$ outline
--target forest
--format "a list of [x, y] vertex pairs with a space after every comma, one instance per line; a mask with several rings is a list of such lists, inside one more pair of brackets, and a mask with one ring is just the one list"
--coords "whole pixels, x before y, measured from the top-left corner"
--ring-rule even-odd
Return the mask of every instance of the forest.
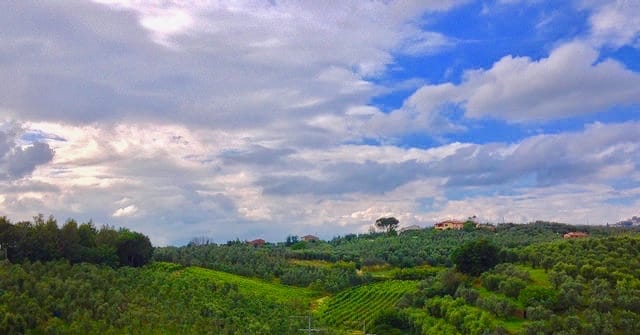
[[[499, 224], [492, 230], [470, 225], [461, 230], [437, 230], [432, 227], [399, 233], [392, 229], [374, 233], [339, 236], [327, 241], [317, 240], [305, 241], [290, 235], [282, 242], [253, 245], [239, 240], [218, 244], [199, 238], [182, 247], [153, 247], [145, 235], [125, 229], [106, 226], [98, 228], [91, 222], [80, 224], [71, 219], [59, 225], [55, 218], [38, 215], [31, 221], [14, 223], [3, 216], [0, 221], [0, 334], [302, 334], [312, 330], [321, 334], [532, 334], [640, 334], [640, 235], [637, 227], [576, 226], [558, 223]], [[588, 237], [565, 239], [564, 235], [571, 232], [583, 232]]]

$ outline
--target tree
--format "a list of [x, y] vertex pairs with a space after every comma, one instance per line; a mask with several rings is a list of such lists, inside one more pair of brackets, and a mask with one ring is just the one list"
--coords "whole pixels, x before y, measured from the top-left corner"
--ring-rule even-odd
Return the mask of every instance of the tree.
[[395, 231], [399, 224], [399, 220], [394, 217], [382, 217], [378, 219], [377, 219], [375, 223], [376, 227], [380, 229], [382, 229], [389, 233], [394, 232], [396, 232]]
[[285, 246], [291, 246], [299, 242], [299, 237], [294, 235], [288, 235], [285, 242]]
[[488, 240], [482, 239], [470, 242], [463, 245], [454, 251], [452, 255], [452, 260], [459, 271], [470, 275], [477, 276], [498, 264], [498, 256], [500, 249], [489, 242]]
[[130, 231], [125, 229], [121, 229], [118, 234], [118, 239], [117, 254], [120, 261], [120, 265], [138, 267], [145, 265], [151, 259], [153, 252], [153, 248], [148, 237], [140, 233]]
[[60, 230], [60, 243], [62, 252], [62, 256], [68, 260], [73, 263], [78, 262], [80, 258], [80, 237], [78, 233], [78, 226], [75, 220], [69, 219], [63, 226]]

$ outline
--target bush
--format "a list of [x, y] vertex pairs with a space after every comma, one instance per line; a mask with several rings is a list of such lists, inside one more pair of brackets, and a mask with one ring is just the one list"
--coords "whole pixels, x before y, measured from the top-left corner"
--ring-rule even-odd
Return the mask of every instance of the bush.
[[529, 286], [521, 289], [517, 299], [525, 306], [533, 306], [540, 305], [546, 308], [552, 308], [556, 303], [557, 299], [557, 295], [556, 291], [550, 288], [541, 287], [535, 286]]
[[491, 291], [498, 291], [499, 288], [501, 283], [506, 280], [506, 277], [502, 275], [490, 273], [484, 273], [481, 278], [483, 286], [487, 289]]
[[553, 313], [549, 310], [541, 306], [537, 306], [533, 307], [527, 307], [526, 310], [526, 319], [536, 321], [540, 321], [549, 319]]
[[503, 318], [508, 316], [512, 314], [515, 310], [515, 306], [513, 302], [508, 299], [494, 296], [487, 296], [478, 298], [476, 304], [477, 306], [486, 310], [490, 312], [499, 317]]
[[476, 290], [472, 288], [459, 287], [456, 292], [455, 295], [456, 298], [463, 298], [468, 304], [473, 305], [475, 304], [479, 296], [479, 292]]
[[524, 287], [526, 287], [526, 283], [522, 280], [518, 278], [509, 278], [499, 284], [499, 288], [500, 292], [511, 298], [516, 298]]

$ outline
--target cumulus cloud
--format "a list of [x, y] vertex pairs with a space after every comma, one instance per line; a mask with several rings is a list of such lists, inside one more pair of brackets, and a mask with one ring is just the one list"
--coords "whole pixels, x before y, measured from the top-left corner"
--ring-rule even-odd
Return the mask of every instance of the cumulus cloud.
[[420, 117], [429, 119], [440, 129], [451, 131], [455, 129], [439, 111], [447, 103], [461, 106], [468, 118], [494, 118], [518, 123], [553, 120], [605, 111], [615, 107], [634, 105], [640, 103], [640, 75], [626, 68], [620, 63], [611, 59], [599, 60], [599, 53], [584, 42], [576, 41], [564, 44], [553, 50], [547, 58], [536, 60], [526, 57], [506, 56], [494, 63], [490, 69], [470, 70], [466, 72], [460, 85], [445, 84], [424, 86], [407, 99], [403, 108], [397, 112], [399, 118], [407, 120], [418, 121]]
[[[296, 132], [318, 115], [343, 115], [345, 106], [364, 105], [379, 88], [367, 80], [382, 73], [393, 60], [393, 52], [427, 53], [439, 51], [447, 38], [438, 33], [425, 33], [421, 28], [421, 15], [449, 9], [462, 1], [384, 2], [345, 2], [306, 4], [291, 2], [273, 3], [239, 2], [231, 4], [205, 1], [157, 2], [121, 1], [75, 2], [39, 4], [24, 2], [6, 4], [0, 16], [0, 33], [1, 47], [0, 80], [13, 83], [11, 89], [0, 91], [0, 104], [16, 119], [55, 121], [80, 124], [103, 121], [114, 122], [125, 119], [166, 121], [220, 129], [235, 128], [253, 129], [270, 127], [276, 132]], [[317, 141], [327, 141], [335, 135], [318, 133]], [[51, 29], [42, 30], [43, 23]]]
[[[257, 181], [267, 194], [280, 196], [296, 194], [341, 195], [353, 193], [376, 194], [385, 194], [411, 182], [427, 178], [439, 178], [448, 187], [500, 185], [518, 183], [539, 187], [599, 181], [604, 182], [626, 178], [640, 167], [640, 142], [635, 134], [640, 133], [640, 124], [636, 122], [610, 125], [596, 124], [588, 126], [583, 132], [533, 136], [515, 144], [495, 143], [480, 145], [450, 145], [447, 150], [440, 149], [441, 154], [432, 154], [434, 150], [424, 151], [418, 155], [404, 152], [405, 158], [398, 161], [370, 160], [373, 156], [361, 158], [356, 154], [350, 157], [340, 157], [335, 153], [331, 160], [335, 162], [340, 159], [351, 160], [319, 166], [314, 173], [307, 171], [302, 175], [295, 174], [295, 168], [288, 172], [284, 164], [278, 173], [269, 173]], [[379, 148], [371, 150], [377, 151], [379, 157], [385, 150]], [[398, 159], [402, 155], [387, 155]]]
[[[317, 233], [326, 238], [337, 234], [365, 231], [378, 216], [395, 215], [404, 224], [427, 225], [443, 217], [464, 217], [482, 212], [485, 217], [517, 216], [486, 194], [493, 191], [528, 217], [544, 213], [544, 201], [574, 206], [579, 199], [592, 201], [593, 215], [615, 207], [604, 203], [637, 196], [638, 164], [638, 123], [594, 124], [579, 132], [532, 136], [513, 143], [446, 143], [427, 149], [399, 147], [396, 139], [413, 134], [441, 137], [463, 131], [475, 120], [494, 118], [523, 123], [576, 116], [638, 103], [638, 75], [612, 60], [600, 58], [591, 41], [564, 43], [542, 60], [510, 55], [495, 62], [491, 68], [468, 71], [460, 84], [441, 82], [425, 85], [426, 79], [409, 78], [401, 84], [385, 76], [400, 56], [419, 57], [453, 49], [459, 41], [429, 28], [433, 13], [450, 9], [465, 1], [362, 2], [348, 1], [305, 3], [292, 2], [134, 1], [71, 1], [59, 2], [7, 2], [0, 4], [0, 81], [12, 84], [0, 92], [0, 116], [22, 122], [24, 131], [0, 130], [0, 210], [14, 219], [28, 219], [37, 212], [124, 226], [147, 233], [155, 244], [183, 243], [195, 236], [210, 236], [216, 240], [263, 238], [281, 240], [287, 234]], [[372, 98], [395, 89], [412, 90], [422, 86], [395, 110], [387, 111], [370, 104]], [[611, 186], [622, 179], [633, 185], [624, 190]], [[579, 205], [556, 217], [565, 218], [580, 211]], [[572, 191], [583, 195], [572, 199]]]
[[[563, 195], [553, 196], [553, 189], [569, 189], [587, 184], [597, 188], [621, 180], [627, 185], [640, 184], [639, 166], [640, 146], [636, 134], [640, 133], [640, 126], [636, 121], [618, 124], [594, 124], [579, 132], [551, 135], [537, 135], [515, 143], [494, 143], [488, 144], [454, 143], [430, 149], [402, 148], [391, 146], [340, 145], [328, 150], [310, 147], [281, 149], [268, 142], [257, 144], [246, 140], [241, 132], [216, 137], [207, 131], [195, 131], [183, 126], [150, 124], [104, 126], [61, 126], [50, 122], [29, 125], [53, 136], [65, 136], [66, 141], [50, 141], [57, 155], [33, 175], [30, 184], [0, 184], [4, 197], [0, 207], [4, 213], [20, 218], [26, 213], [33, 215], [34, 208], [57, 216], [125, 226], [148, 233], [157, 244], [186, 242], [195, 235], [206, 235], [221, 241], [259, 236], [277, 240], [282, 239], [282, 231], [300, 234], [318, 232], [326, 236], [357, 231], [365, 232], [372, 222], [371, 217], [394, 214], [405, 224], [428, 225], [439, 219], [483, 213], [484, 217], [522, 219], [491, 198], [503, 188], [511, 190], [506, 196], [527, 217], [547, 218], [543, 207], [535, 208], [529, 197], [545, 190], [539, 198], [561, 200]], [[632, 188], [607, 196], [613, 201], [628, 196]], [[592, 203], [594, 214], [609, 204]], [[461, 194], [454, 201], [447, 193]], [[480, 211], [481, 206], [490, 203], [494, 206]], [[277, 223], [279, 228], [275, 230], [265, 228]], [[556, 217], [562, 218], [570, 216], [569, 212]], [[583, 189], [583, 196], [588, 197], [588, 189]]]
[[130, 205], [125, 207], [119, 208], [111, 215], [114, 217], [127, 217], [135, 215], [138, 211], [138, 207], [134, 205]]
[[432, 170], [449, 175], [448, 184], [455, 185], [480, 185], [501, 184], [519, 179], [534, 178], [536, 185], [545, 186], [569, 183], [581, 183], [589, 181], [604, 181], [624, 178], [640, 167], [640, 142], [634, 134], [640, 131], [640, 123], [632, 122], [623, 124], [609, 125], [595, 124], [588, 127], [583, 132], [552, 135], [539, 135], [528, 138], [519, 143], [511, 145], [493, 144], [462, 148], [452, 155], [432, 165]]

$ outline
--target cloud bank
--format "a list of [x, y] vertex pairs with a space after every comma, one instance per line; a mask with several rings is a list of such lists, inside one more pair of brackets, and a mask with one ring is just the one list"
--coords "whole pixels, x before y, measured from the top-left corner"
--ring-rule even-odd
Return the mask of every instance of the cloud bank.
[[[566, 9], [534, 1], [522, 6], [504, 0], [490, 17], [483, 3], [471, 1], [299, 2], [127, 1], [99, 0], [42, 3], [35, 1], [5, 2], [0, 5], [0, 82], [9, 83], [0, 93], [0, 212], [15, 220], [27, 219], [38, 213], [133, 228], [149, 235], [155, 244], [181, 244], [196, 236], [208, 236], [219, 242], [235, 238], [281, 240], [288, 235], [314, 233], [326, 238], [352, 232], [365, 232], [378, 217], [394, 215], [404, 224], [432, 225], [438, 219], [474, 216], [493, 221], [557, 220], [572, 223], [605, 223], [637, 214], [640, 203], [640, 118], [640, 77], [637, 59], [638, 41], [637, 6], [627, 1], [580, 1], [564, 16], [584, 19], [561, 37], [543, 39], [538, 22], [515, 22], [516, 10], [531, 11], [532, 18]], [[506, 31], [517, 23], [524, 31]], [[465, 31], [462, 20], [474, 28]]]

